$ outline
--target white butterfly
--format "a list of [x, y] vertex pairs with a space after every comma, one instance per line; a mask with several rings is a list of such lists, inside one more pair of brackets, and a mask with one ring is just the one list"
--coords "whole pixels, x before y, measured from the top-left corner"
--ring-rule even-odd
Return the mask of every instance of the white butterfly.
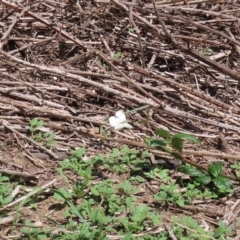
[[125, 114], [123, 110], [118, 110], [115, 114], [115, 116], [111, 116], [109, 119], [109, 122], [112, 127], [114, 127], [115, 130], [120, 130], [124, 128], [134, 128], [129, 124], [127, 123]]

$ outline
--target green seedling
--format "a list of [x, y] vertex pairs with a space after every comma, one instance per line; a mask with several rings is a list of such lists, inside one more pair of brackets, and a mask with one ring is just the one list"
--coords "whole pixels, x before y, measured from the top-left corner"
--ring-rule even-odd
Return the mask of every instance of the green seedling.
[[232, 228], [230, 227], [225, 225], [223, 221], [221, 221], [218, 223], [219, 227], [214, 231], [214, 237], [217, 239], [223, 240], [228, 239], [227, 236], [229, 236], [232, 232]]
[[214, 234], [211, 232], [206, 231], [191, 217], [184, 217], [180, 219], [179, 219], [175, 217], [174, 219], [174, 223], [172, 225], [171, 229], [173, 229], [173, 231], [177, 239], [196, 239], [207, 240], [214, 239], [212, 235]]
[[159, 139], [155, 139], [151, 138], [146, 139], [146, 143], [151, 146], [153, 147], [157, 147], [173, 156], [181, 159], [180, 154], [179, 156], [178, 152], [180, 153], [182, 152], [184, 140], [187, 140], [193, 143], [201, 144], [199, 143], [201, 143], [199, 139], [195, 137], [188, 134], [182, 133], [178, 133], [172, 136], [171, 135], [169, 131], [165, 130], [160, 128], [161, 129], [157, 129], [155, 133], [159, 136]]
[[161, 169], [161, 167], [156, 167], [154, 168], [148, 172], [145, 172], [144, 175], [152, 179], [158, 179], [164, 182], [168, 182], [170, 180], [169, 171], [168, 169]]
[[230, 165], [231, 168], [234, 169], [235, 169], [237, 177], [240, 177], [240, 161], [239, 161], [235, 164]]
[[[209, 166], [207, 172], [205, 172], [201, 169], [197, 169], [196, 167], [185, 164], [181, 169], [182, 172], [188, 174], [192, 179], [192, 180], [196, 186], [206, 186], [210, 187], [213, 186], [213, 193], [218, 195], [219, 194], [226, 194], [232, 192], [232, 182], [226, 177], [222, 176], [223, 168], [223, 163], [219, 162]], [[184, 133], [178, 133], [172, 136], [169, 131], [162, 129], [157, 129], [156, 134], [160, 137], [157, 139], [148, 138], [146, 141], [148, 145], [159, 148], [163, 151], [184, 162], [184, 159], [181, 154], [183, 149], [184, 139], [198, 144], [201, 142], [195, 137]], [[164, 196], [161, 197], [164, 198]]]
[[13, 190], [12, 185], [11, 185], [9, 177], [5, 176], [3, 176], [0, 172], [0, 207], [2, 207], [6, 205], [11, 202], [12, 202], [13, 198], [11, 194]]
[[55, 139], [55, 135], [54, 133], [49, 131], [44, 133], [40, 132], [36, 133], [37, 130], [44, 125], [44, 121], [42, 120], [38, 120], [38, 118], [33, 118], [30, 122], [29, 126], [28, 128], [32, 135], [32, 137], [35, 141], [43, 143], [43, 145], [44, 145], [49, 148], [52, 146], [58, 145]]
[[128, 27], [128, 31], [132, 33], [136, 31], [136, 28], [132, 27], [130, 27], [129, 29]]
[[215, 52], [210, 48], [209, 48], [205, 49], [205, 50], [201, 52], [204, 56], [210, 56]]
[[31, 133], [34, 133], [36, 130], [44, 125], [44, 121], [42, 120], [38, 120], [38, 118], [33, 118], [30, 122], [30, 123], [28, 128]]
[[187, 174], [192, 177], [194, 183], [201, 186], [210, 185], [212, 184], [214, 186], [213, 190], [217, 193], [223, 194], [232, 193], [233, 191], [232, 181], [222, 176], [223, 167], [223, 163], [222, 162], [218, 162], [209, 166], [208, 169], [207, 173], [200, 170], [187, 164], [182, 167], [181, 170], [183, 173]]
[[154, 197], [156, 200], [164, 204], [169, 203], [167, 202], [174, 203], [175, 203], [180, 206], [184, 206], [185, 204], [185, 202], [182, 195], [178, 190], [178, 189], [177, 185], [173, 182], [167, 185], [161, 185], [159, 193], [155, 194]]
[[25, 226], [22, 230], [22, 232], [25, 240], [26, 239], [32, 239], [30, 240], [39, 239], [47, 239], [47, 238], [51, 231], [52, 230], [48, 227], [43, 228], [43, 229], [38, 227], [32, 222], [30, 220], [26, 220], [25, 222]]
[[145, 163], [146, 163], [146, 159], [149, 155], [147, 151], [142, 152], [140, 156], [138, 158], [139, 151], [134, 149], [129, 149], [126, 145], [121, 148], [123, 149], [113, 148], [111, 153], [107, 156], [105, 157], [101, 155], [99, 155], [95, 156], [93, 161], [97, 162], [99, 164], [103, 164], [103, 166], [107, 169], [117, 173], [126, 173], [132, 170], [136, 170]]
[[54, 146], [58, 145], [57, 144], [57, 141], [55, 139], [55, 134], [53, 132], [49, 132], [43, 133], [40, 132], [40, 133], [33, 135], [34, 140], [38, 142], [42, 142], [43, 144], [44, 145], [49, 148], [49, 147]]
[[120, 59], [122, 55], [122, 53], [120, 52], [118, 52], [114, 54], [114, 58], [116, 59]]

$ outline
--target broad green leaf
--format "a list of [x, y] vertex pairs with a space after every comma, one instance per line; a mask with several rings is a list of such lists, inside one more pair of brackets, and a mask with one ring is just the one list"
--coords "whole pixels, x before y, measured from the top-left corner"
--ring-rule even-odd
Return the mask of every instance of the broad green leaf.
[[183, 133], [178, 133], [174, 135], [173, 138], [174, 139], [178, 138], [188, 140], [194, 143], [201, 143], [201, 141], [197, 138], [191, 135]]
[[155, 133], [159, 136], [163, 138], [168, 139], [170, 138], [170, 132], [166, 130], [160, 128], [156, 130]]
[[132, 218], [135, 222], [141, 222], [148, 216], [149, 210], [148, 206], [143, 204], [141, 204], [137, 206], [134, 210]]
[[215, 163], [209, 166], [208, 169], [209, 174], [210, 174], [215, 177], [218, 177], [222, 172], [223, 168], [223, 164], [222, 162], [219, 162]]
[[207, 175], [202, 175], [204, 176], [201, 176], [194, 178], [194, 182], [195, 181], [203, 185], [205, 185], [211, 182], [211, 177]]
[[88, 166], [86, 170], [85, 168], [85, 172], [84, 175], [85, 179], [86, 179], [90, 180], [91, 178], [92, 171], [92, 167], [90, 166]]
[[232, 182], [228, 179], [224, 177], [220, 176], [219, 176], [214, 179], [213, 180], [214, 185], [220, 190], [220, 192], [224, 193], [231, 192], [232, 190]]
[[95, 188], [94, 187], [92, 188], [91, 189], [92, 194], [96, 195], [94, 196], [99, 196], [99, 191]]
[[160, 216], [158, 215], [152, 214], [150, 215], [149, 216], [150, 220], [151, 219], [154, 226], [158, 226], [160, 221]]
[[185, 203], [183, 199], [180, 199], [175, 202], [181, 207], [182, 207], [186, 204]]
[[126, 234], [122, 239], [123, 240], [132, 240], [132, 233], [130, 232]]
[[203, 177], [205, 176], [201, 171], [196, 168], [189, 165], [184, 165], [181, 169], [182, 172], [191, 176], [196, 177], [200, 177], [204, 176]]
[[33, 118], [30, 122], [31, 127], [32, 126], [36, 126], [37, 122], [38, 122], [38, 118]]
[[225, 225], [223, 221], [220, 221], [219, 223], [219, 227], [215, 230], [214, 235], [215, 238], [220, 237], [221, 237], [221, 235], [231, 234], [230, 233], [232, 232], [232, 228]]
[[145, 142], [150, 146], [155, 147], [162, 146], [166, 146], [168, 142], [165, 140], [158, 140], [150, 139]]
[[44, 121], [43, 120], [40, 120], [39, 122], [38, 120], [37, 127], [42, 127], [44, 125]]
[[171, 142], [172, 148], [178, 150], [180, 152], [182, 152], [183, 144], [183, 140], [180, 138], [173, 138]]

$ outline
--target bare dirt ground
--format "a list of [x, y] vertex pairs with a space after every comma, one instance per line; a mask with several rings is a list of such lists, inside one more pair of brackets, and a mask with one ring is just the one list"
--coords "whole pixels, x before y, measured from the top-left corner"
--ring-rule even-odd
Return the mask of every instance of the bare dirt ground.
[[[240, 121], [239, 83], [240, 79], [240, 29], [240, 1], [197, 1], [131, 1], [109, 0], [77, 1], [72, 0], [46, 1], [16, 1], [2, 0], [0, 7], [0, 57], [0, 92], [1, 130], [0, 135], [1, 145], [0, 172], [19, 178], [21, 183], [32, 186], [42, 186], [57, 178], [54, 187], [63, 186], [55, 169], [60, 161], [70, 156], [71, 150], [86, 146], [89, 157], [99, 153], [105, 154], [113, 147], [120, 147], [126, 143], [130, 148], [145, 149], [144, 139], [148, 136], [155, 136], [155, 129], [166, 128], [172, 133], [183, 132], [197, 137], [202, 141], [201, 145], [186, 144], [182, 153], [192, 165], [206, 167], [215, 162], [224, 161], [224, 174], [235, 180], [234, 193], [217, 200], [180, 208], [169, 206], [165, 215], [166, 222], [172, 215], [187, 215], [202, 219], [213, 227], [220, 219], [233, 228], [232, 238], [238, 239], [239, 231], [237, 224], [240, 208], [238, 197], [238, 185], [239, 179], [235, 171], [229, 167], [240, 159], [239, 141]], [[58, 203], [51, 195], [42, 199], [42, 204], [34, 211], [26, 207], [21, 209], [22, 216], [36, 221], [41, 219], [42, 214], [55, 209], [54, 216], [61, 223], [65, 206], [54, 208]], [[53, 131], [58, 145], [48, 147], [34, 140], [28, 129], [30, 121], [36, 117], [44, 122], [41, 132]], [[144, 110], [126, 116], [133, 128], [117, 131], [111, 128], [107, 120], [119, 109], [132, 110], [146, 105]], [[145, 194], [139, 195], [139, 201], [152, 203], [151, 192], [145, 185]], [[166, 153], [149, 149], [154, 154], [156, 163], [166, 161]], [[1, 234], [7, 236], [10, 228], [4, 225]], [[174, 166], [179, 162], [171, 159]]]

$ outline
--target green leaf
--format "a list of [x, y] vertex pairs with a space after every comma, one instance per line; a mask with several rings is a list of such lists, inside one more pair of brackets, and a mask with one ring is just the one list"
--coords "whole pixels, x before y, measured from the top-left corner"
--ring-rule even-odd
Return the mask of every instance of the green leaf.
[[189, 165], [184, 165], [181, 169], [182, 172], [189, 175], [193, 177], [200, 177], [205, 176], [201, 171], [196, 168]]
[[170, 138], [170, 132], [166, 130], [160, 128], [156, 130], [155, 133], [159, 136], [163, 138], [168, 139]]
[[161, 140], [147, 139], [146, 142], [149, 146], [155, 147], [162, 146], [166, 146], [168, 142], [165, 140]]
[[92, 187], [94, 188], [91, 188], [91, 191], [93, 195], [98, 196], [99, 196], [99, 192], [96, 188]]
[[71, 209], [71, 210], [81, 221], [85, 221], [84, 219], [76, 207], [69, 199], [71, 197], [70, 194], [72, 195], [72, 194], [68, 192], [64, 189], [60, 189], [58, 190], [54, 190], [54, 195], [56, 198], [61, 200], [65, 200], [67, 204], [68, 204]]
[[214, 185], [220, 190], [220, 192], [224, 193], [231, 192], [232, 190], [232, 181], [231, 181], [228, 179], [224, 177], [220, 176], [219, 176], [214, 179], [213, 180]]
[[54, 197], [58, 200], [65, 201], [67, 199], [71, 198], [72, 194], [72, 193], [69, 192], [64, 189], [61, 188], [55, 191], [54, 192]]
[[215, 163], [209, 166], [208, 169], [209, 174], [210, 174], [215, 177], [218, 177], [222, 172], [223, 168], [223, 164], [222, 162], [219, 162]]
[[212, 181], [210, 180], [212, 180], [210, 176], [206, 175], [202, 175], [202, 176], [197, 177], [193, 180], [203, 185], [206, 185]]
[[129, 28], [128, 30], [129, 32], [133, 32], [137, 30], [134, 28]]
[[183, 144], [183, 140], [180, 138], [173, 138], [171, 142], [172, 147], [180, 152], [182, 152]]
[[150, 220], [151, 219], [154, 226], [158, 226], [160, 221], [160, 216], [158, 215], [152, 214], [150, 215], [149, 216]]
[[37, 127], [42, 127], [44, 125], [44, 121], [43, 120], [40, 120], [39, 122], [38, 120]]
[[193, 143], [198, 143], [198, 144], [202, 142], [197, 138], [191, 135], [183, 133], [178, 133], [174, 135], [173, 138], [173, 139], [178, 138], [188, 140], [192, 142]]
[[141, 204], [137, 206], [134, 210], [132, 218], [134, 222], [140, 222], [144, 221], [144, 219], [148, 216], [149, 210], [148, 206], [143, 204]]
[[37, 122], [38, 122], [38, 118], [33, 118], [30, 122], [31, 127], [32, 126], [36, 126]]
[[181, 207], [182, 207], [186, 204], [185, 203], [183, 199], [180, 199], [175, 202]]
[[119, 59], [121, 58], [121, 52], [118, 52], [114, 54], [114, 58]]
[[232, 232], [232, 228], [225, 225], [223, 221], [220, 221], [219, 223], [219, 227], [215, 230], [214, 235], [215, 239], [216, 238], [220, 237], [224, 235], [226, 236], [226, 235], [231, 233]]
[[123, 240], [132, 240], [132, 233], [130, 232], [126, 234], [122, 239]]

